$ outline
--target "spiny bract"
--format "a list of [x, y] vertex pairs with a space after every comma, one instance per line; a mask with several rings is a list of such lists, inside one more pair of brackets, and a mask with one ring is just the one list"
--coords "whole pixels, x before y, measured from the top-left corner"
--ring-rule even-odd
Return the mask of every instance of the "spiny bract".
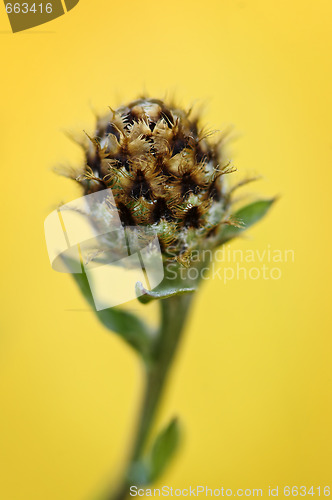
[[98, 119], [95, 134], [84, 144], [86, 163], [81, 171], [74, 174], [76, 179], [83, 187], [85, 195], [111, 188], [122, 224], [126, 226], [150, 226], [158, 235], [164, 258], [175, 258], [184, 264], [190, 260], [190, 253], [196, 248], [212, 247], [223, 224], [233, 224], [228, 212], [229, 198], [224, 188], [223, 175], [234, 170], [228, 164], [224, 164], [221, 148], [221, 140], [211, 143], [209, 136], [199, 125], [199, 117], [190, 118], [191, 112], [183, 110], [157, 99], [141, 98]]

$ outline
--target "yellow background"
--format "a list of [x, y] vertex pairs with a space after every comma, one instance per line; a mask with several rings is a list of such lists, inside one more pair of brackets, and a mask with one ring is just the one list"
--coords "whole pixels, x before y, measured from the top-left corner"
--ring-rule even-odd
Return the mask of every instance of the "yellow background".
[[265, 178], [249, 188], [256, 193], [282, 195], [270, 215], [232, 248], [295, 250], [295, 262], [282, 264], [281, 280], [233, 280], [225, 285], [218, 280], [206, 282], [197, 297], [159, 418], [158, 428], [174, 415], [179, 415], [185, 433], [180, 454], [159, 483], [181, 488], [201, 484], [216, 488], [263, 488], [289, 485], [324, 486], [332, 483], [331, 376], [330, 286], [331, 220], [330, 216], [332, 143], [331, 134], [331, 27], [332, 5], [330, 0], [285, 0], [143, 1], [81, 0], [74, 10], [50, 23], [27, 32], [11, 35], [3, 4], [0, 8], [1, 92], [1, 216], [0, 457], [0, 500], [94, 500], [108, 477], [112, 480], [120, 471], [132, 434], [142, 383], [140, 366], [135, 354], [117, 337], [103, 329], [87, 306], [70, 278], [51, 270], [45, 246], [42, 221], [53, 208], [80, 194], [74, 184], [51, 173], [53, 165], [82, 162], [81, 151], [65, 137], [63, 131], [93, 130], [93, 109], [102, 110], [128, 100], [147, 89], [152, 96], [163, 96], [166, 90], [175, 93], [183, 103], [206, 102], [205, 119], [212, 128], [233, 127], [238, 139], [228, 146], [240, 174], [261, 173]]

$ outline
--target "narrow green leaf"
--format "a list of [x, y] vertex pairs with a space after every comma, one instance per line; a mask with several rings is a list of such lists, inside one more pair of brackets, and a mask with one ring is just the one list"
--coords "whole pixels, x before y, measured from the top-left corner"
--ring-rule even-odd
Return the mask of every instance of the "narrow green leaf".
[[276, 200], [276, 198], [272, 198], [274, 199], [256, 201], [238, 210], [233, 216], [236, 221], [242, 223], [242, 227], [237, 227], [229, 225], [223, 227], [222, 231], [221, 231], [218, 244], [222, 244], [240, 235], [244, 231], [251, 226], [263, 218], [268, 211]]
[[136, 293], [139, 301], [144, 304], [148, 303], [153, 300], [164, 299], [175, 296], [195, 292], [199, 283], [199, 279], [193, 279], [190, 274], [190, 269], [185, 267], [178, 262], [174, 261], [175, 262], [164, 264], [164, 277], [160, 284], [150, 291], [146, 289], [141, 282], [136, 282]]
[[136, 282], [136, 289], [137, 297], [140, 302], [144, 304], [148, 303], [151, 301], [159, 299], [163, 299], [178, 295], [189, 293], [192, 293], [197, 289], [193, 287], [189, 288], [176, 286], [176, 284], [171, 285], [171, 283], [164, 284], [162, 287], [160, 286], [151, 291], [144, 288], [142, 282]]
[[150, 481], [152, 482], [159, 478], [162, 473], [173, 457], [179, 443], [180, 432], [177, 419], [173, 419], [170, 423], [157, 437], [151, 451], [150, 460]]
[[96, 310], [87, 277], [82, 266], [82, 274], [71, 274], [83, 295], [101, 323], [107, 328], [120, 336], [145, 358], [149, 354], [151, 343], [151, 339], [149, 330], [146, 324], [136, 316], [133, 314], [117, 307], [110, 308], [99, 311]]
[[173, 457], [178, 445], [179, 439], [179, 428], [177, 419], [173, 419], [170, 423], [157, 437], [150, 452], [139, 460], [131, 464], [130, 468], [127, 475], [127, 479], [128, 483], [138, 486], [142, 486], [150, 484], [159, 478]]

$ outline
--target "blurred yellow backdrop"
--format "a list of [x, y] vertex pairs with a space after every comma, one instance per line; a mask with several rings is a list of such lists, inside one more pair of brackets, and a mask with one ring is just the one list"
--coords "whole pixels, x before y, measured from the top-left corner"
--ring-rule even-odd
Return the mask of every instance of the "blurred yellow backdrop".
[[136, 355], [116, 336], [105, 331], [88, 308], [69, 276], [54, 272], [49, 264], [43, 233], [43, 220], [59, 202], [71, 200], [80, 193], [72, 182], [51, 173], [53, 165], [82, 162], [81, 150], [66, 138], [64, 131], [93, 130], [93, 110], [103, 111], [147, 90], [152, 97], [174, 92], [183, 104], [206, 102], [206, 119], [211, 128], [233, 127], [239, 140], [229, 143], [229, 151], [241, 175], [260, 173], [265, 178], [250, 189], [263, 195], [282, 195], [272, 212], [243, 239], [235, 241], [231, 248], [294, 250], [295, 261], [281, 264], [282, 275], [279, 280], [211, 280], [205, 283], [197, 298], [158, 419], [160, 426], [175, 414], [181, 418], [184, 436], [180, 453], [159, 483], [180, 488], [200, 484], [215, 488], [254, 488], [331, 485], [332, 455], [332, 405], [330, 293], [331, 287], [331, 225], [330, 216], [332, 143], [331, 136], [331, 1], [283, 0], [143, 1], [82, 0], [70, 13], [38, 28], [12, 35], [4, 7], [0, 6], [1, 89], [0, 128], [2, 182], [1, 207], [2, 238], [0, 368], [0, 498], [6, 500], [94, 500], [107, 478], [115, 478], [124, 462], [142, 389], [142, 376]]

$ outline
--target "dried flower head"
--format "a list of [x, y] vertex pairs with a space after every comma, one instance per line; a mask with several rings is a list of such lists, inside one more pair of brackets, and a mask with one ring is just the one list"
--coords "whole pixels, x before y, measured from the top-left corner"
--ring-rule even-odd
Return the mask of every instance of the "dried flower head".
[[198, 248], [213, 247], [221, 227], [225, 224], [236, 224], [229, 215], [229, 197], [225, 190], [223, 176], [235, 170], [224, 162], [221, 146], [221, 140], [212, 143], [209, 135], [200, 125], [198, 116], [191, 118], [191, 112], [181, 109], [157, 99], [142, 98], [115, 110], [111, 110], [107, 115], [97, 119], [96, 132], [84, 144], [86, 163], [75, 178], [82, 185], [85, 195], [111, 188], [121, 221], [124, 226], [151, 226], [158, 235], [164, 258], [174, 257], [182, 263], [189, 262], [192, 250]]

